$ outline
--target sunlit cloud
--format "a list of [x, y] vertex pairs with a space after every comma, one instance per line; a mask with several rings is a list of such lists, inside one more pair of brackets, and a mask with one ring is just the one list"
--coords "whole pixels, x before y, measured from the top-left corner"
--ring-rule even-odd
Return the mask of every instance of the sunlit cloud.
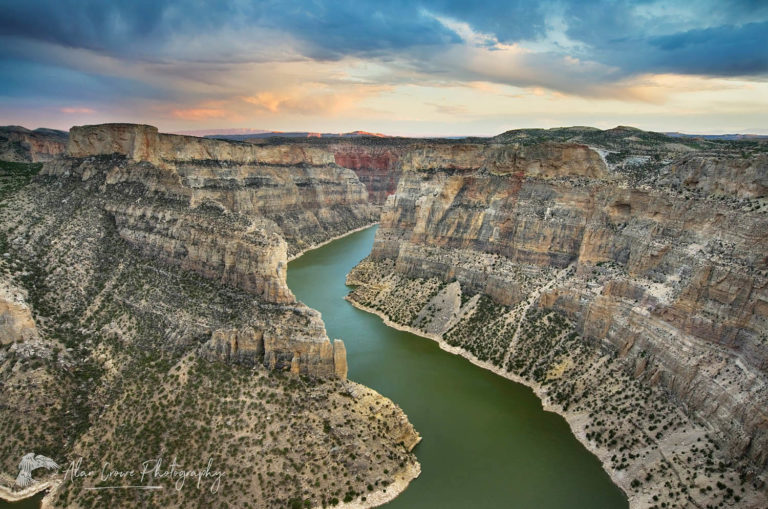
[[95, 113], [95, 109], [84, 107], [63, 107], [59, 109], [60, 112], [68, 114], [91, 114]]
[[185, 109], [174, 109], [170, 112], [172, 116], [180, 119], [197, 121], [202, 120], [228, 118], [236, 121], [238, 117], [223, 109], [207, 108], [187, 108]]
[[275, 4], [223, 0], [215, 6], [172, 0], [94, 4], [90, 8], [48, 0], [31, 0], [14, 6], [0, 5], [0, 123], [31, 123], [65, 128], [77, 121], [136, 121], [154, 123], [167, 130], [244, 127], [290, 130], [363, 130], [400, 133], [493, 134], [507, 127], [573, 123], [603, 126], [634, 123], [648, 129], [744, 129], [765, 124], [768, 105], [768, 4], [736, 0], [619, 2], [597, 0], [589, 10], [574, 0], [546, 0], [535, 3], [519, 0], [492, 0], [480, 6], [460, 2], [396, 0], [385, 9], [378, 3], [286, 0]]

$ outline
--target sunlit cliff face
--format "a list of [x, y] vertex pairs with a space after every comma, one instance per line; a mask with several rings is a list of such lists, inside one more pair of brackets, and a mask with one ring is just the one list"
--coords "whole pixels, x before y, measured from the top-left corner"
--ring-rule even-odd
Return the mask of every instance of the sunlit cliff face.
[[610, 2], [489, 2], [478, 8], [438, 1], [373, 3], [359, 2], [231, 2], [194, 6], [166, 0], [152, 3], [104, 4], [90, 9], [48, 1], [0, 7], [0, 38], [5, 49], [0, 61], [0, 123], [67, 128], [74, 124], [120, 121], [151, 122], [166, 130], [235, 127], [257, 127], [283, 130], [346, 131], [358, 129], [408, 135], [494, 134], [509, 128], [583, 124], [605, 127], [628, 123], [645, 129], [703, 132], [762, 132], [768, 112], [768, 7], [750, 2], [646, 2], [633, 4]]

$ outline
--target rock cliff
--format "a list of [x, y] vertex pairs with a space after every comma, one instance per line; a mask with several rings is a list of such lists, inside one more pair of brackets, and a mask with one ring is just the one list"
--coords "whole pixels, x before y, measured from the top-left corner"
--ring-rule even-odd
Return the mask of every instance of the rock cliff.
[[28, 305], [25, 300], [24, 295], [24, 291], [20, 288], [5, 281], [0, 282], [0, 344], [4, 345], [17, 342], [22, 342], [31, 340], [37, 338], [37, 328]]
[[67, 143], [67, 132], [50, 129], [41, 129], [29, 130], [19, 126], [1, 126], [0, 131], [0, 160], [16, 162], [37, 162], [48, 161], [65, 152]]
[[[349, 283], [360, 285], [350, 299], [399, 323], [422, 330], [499, 373], [540, 386], [542, 397], [565, 413], [579, 400], [583, 407], [570, 418], [576, 432], [603, 459], [608, 469], [636, 506], [652, 505], [653, 489], [640, 476], [662, 483], [670, 464], [683, 477], [701, 475], [699, 485], [707, 494], [703, 471], [736, 469], [743, 485], [761, 490], [768, 459], [768, 264], [768, 220], [765, 187], [768, 169], [765, 147], [759, 144], [705, 151], [678, 146], [649, 132], [598, 130], [582, 133], [512, 133], [484, 145], [464, 143], [431, 151], [427, 146], [401, 157], [402, 172], [396, 193], [386, 201], [372, 254], [350, 276]], [[652, 460], [630, 440], [597, 441], [592, 433], [608, 433], [616, 416], [617, 393], [601, 385], [609, 378], [624, 395], [638, 395], [636, 405], [646, 408], [639, 391], [651, 390], [671, 406], [633, 416], [634, 423], [654, 432], [648, 434], [665, 457]], [[683, 438], [682, 428], [708, 434], [721, 459], [719, 470], [710, 468], [700, 449]], [[709, 496], [681, 493], [669, 499], [707, 501]], [[686, 415], [667, 422], [661, 431], [660, 415]], [[622, 424], [615, 423], [611, 436], [616, 435]]]
[[[148, 187], [150, 192], [163, 194], [185, 202], [194, 209], [201, 206], [219, 208], [224, 212], [269, 219], [278, 225], [281, 235], [288, 243], [288, 254], [293, 255], [311, 246], [375, 220], [376, 211], [368, 202], [366, 189], [351, 170], [336, 165], [332, 154], [320, 148], [302, 144], [270, 145], [265, 146], [220, 140], [158, 133], [155, 127], [127, 124], [110, 124], [95, 126], [74, 127], [69, 138], [68, 151], [70, 159], [117, 155], [125, 159], [125, 164], [106, 169], [108, 184], [138, 183]], [[49, 172], [59, 174], [70, 169], [67, 163], [50, 166]]]
[[334, 346], [326, 336], [320, 316], [296, 302], [285, 282], [288, 255], [375, 220], [375, 210], [367, 203], [367, 192], [351, 170], [337, 166], [329, 154], [316, 148], [295, 145], [261, 147], [243, 143], [161, 134], [153, 126], [122, 124], [74, 127], [69, 136], [67, 156], [47, 163], [42, 173], [79, 188], [113, 226], [117, 235], [148, 259], [198, 273], [204, 277], [240, 288], [265, 303], [290, 307], [310, 326], [304, 330], [272, 324], [259, 326], [260, 341], [246, 341], [250, 330], [228, 333], [228, 340], [214, 333], [204, 350], [207, 355], [240, 362], [259, 361], [272, 368], [319, 376], [347, 375], [343, 344]]
[[387, 197], [395, 193], [400, 172], [399, 162], [401, 149], [395, 145], [379, 142], [375, 144], [353, 143], [342, 143], [331, 145], [330, 150], [336, 163], [340, 166], [351, 169], [355, 172], [368, 191], [370, 204], [383, 205]]
[[164, 135], [149, 126], [108, 125], [73, 129], [69, 154], [47, 163], [39, 176], [39, 164], [7, 163], [0, 168], [0, 294], [0, 483], [9, 493], [20, 457], [31, 448], [65, 466], [81, 457], [84, 469], [100, 469], [104, 463], [131, 470], [162, 453], [163, 467], [175, 459], [181, 469], [207, 468], [224, 473], [216, 492], [206, 477], [201, 488], [174, 489], [174, 479], [153, 479], [165, 487], [147, 499], [139, 490], [92, 490], [100, 478], [62, 480], [62, 474], [35, 474], [55, 487], [45, 500], [53, 506], [130, 507], [145, 505], [177, 507], [246, 506], [254, 500], [267, 507], [322, 506], [345, 498], [364, 504], [365, 498], [400, 491], [420, 470], [411, 450], [420, 438], [399, 407], [377, 393], [348, 380], [344, 342], [328, 339], [319, 313], [296, 301], [285, 283], [288, 255], [373, 220], [365, 189], [351, 170], [340, 168], [326, 155], [293, 147], [259, 149], [241, 144]]

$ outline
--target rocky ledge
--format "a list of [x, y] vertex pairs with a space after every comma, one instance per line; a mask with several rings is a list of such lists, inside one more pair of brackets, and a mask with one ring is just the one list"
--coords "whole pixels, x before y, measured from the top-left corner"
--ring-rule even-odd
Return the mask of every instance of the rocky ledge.
[[31, 448], [67, 467], [81, 457], [84, 468], [100, 470], [105, 461], [117, 469], [135, 469], [162, 454], [163, 466], [175, 459], [183, 469], [211, 468], [223, 473], [217, 491], [208, 481], [176, 491], [173, 479], [154, 479], [167, 489], [156, 492], [133, 490], [89, 490], [99, 484], [100, 478], [69, 479], [36, 471], [36, 479], [57, 486], [45, 501], [54, 507], [228, 506], [317, 507], [346, 502], [372, 506], [402, 489], [420, 470], [412, 450], [420, 438], [400, 408], [375, 392], [347, 380], [346, 352], [342, 341], [329, 341], [320, 314], [295, 300], [285, 282], [288, 255], [373, 220], [365, 189], [352, 171], [294, 149], [261, 152], [236, 144], [162, 135], [149, 126], [111, 125], [73, 129], [68, 155], [47, 163], [41, 175], [34, 176], [40, 165], [4, 165], [0, 180], [0, 383], [1, 483], [17, 496], [12, 486], [19, 460]]
[[[346, 376], [345, 350], [341, 342], [330, 343], [319, 315], [297, 302], [285, 283], [288, 256], [338, 235], [374, 221], [375, 209], [367, 203], [367, 192], [352, 171], [337, 166], [325, 151], [294, 145], [282, 147], [260, 147], [250, 144], [162, 134], [150, 126], [125, 124], [74, 127], [69, 136], [67, 156], [47, 163], [42, 173], [83, 189], [85, 196], [114, 227], [119, 237], [148, 258], [241, 288], [264, 302], [290, 307], [311, 325], [304, 334], [272, 325], [259, 342], [236, 342], [237, 355], [213, 355], [248, 363], [257, 359], [269, 367], [320, 376]], [[206, 355], [224, 350], [214, 333], [205, 349]]]
[[[477, 147], [467, 143], [433, 152], [414, 153], [404, 165], [396, 193], [386, 201], [372, 254], [349, 275], [349, 283], [358, 286], [349, 299], [399, 324], [419, 331], [492, 370], [534, 386], [550, 408], [565, 414], [580, 439], [603, 460], [605, 467], [636, 508], [690, 503], [701, 507], [738, 502], [740, 507], [763, 507], [766, 501], [764, 476], [768, 462], [768, 259], [768, 220], [765, 189], [768, 160], [761, 146], [697, 154], [664, 145], [647, 155], [639, 133], [626, 134], [637, 141], [617, 143], [617, 133], [600, 134], [611, 143], [596, 144], [533, 140], [518, 133], [508, 135], [517, 141]], [[641, 172], [631, 165], [633, 149], [657, 164]]]

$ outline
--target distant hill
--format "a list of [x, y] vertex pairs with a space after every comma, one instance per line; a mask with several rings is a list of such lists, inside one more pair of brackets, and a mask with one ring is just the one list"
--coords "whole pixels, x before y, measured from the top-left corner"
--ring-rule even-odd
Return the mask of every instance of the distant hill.
[[374, 133], [359, 130], [345, 133], [296, 132], [266, 131], [243, 133], [210, 133], [203, 136], [208, 138], [223, 139], [238, 141], [246, 141], [250, 139], [279, 138], [352, 138], [367, 137], [388, 138], [391, 137], [380, 133]]
[[717, 149], [723, 147], [722, 143], [733, 142], [755, 142], [762, 143], [768, 140], [768, 136], [747, 134], [697, 135], [692, 135], [675, 132], [669, 133], [646, 131], [633, 127], [625, 126], [618, 126], [611, 129], [603, 130], [592, 127], [575, 126], [546, 129], [538, 128], [509, 130], [492, 138], [495, 142], [509, 143], [532, 144], [544, 141], [582, 143], [603, 148], [607, 150], [626, 150], [630, 144], [636, 149], [644, 147], [648, 149], [662, 145], [673, 144], [678, 148], [686, 146], [692, 149], [710, 148]]
[[677, 132], [665, 132], [667, 136], [678, 138], [690, 138], [710, 140], [725, 140], [729, 141], [750, 140], [768, 140], [768, 135], [746, 134], [713, 134], [709, 135], [699, 134], [689, 134]]
[[200, 137], [223, 135], [250, 135], [275, 132], [269, 130], [245, 128], [227, 128], [223, 129], [210, 129], [196, 130], [176, 131], [171, 134], [176, 134]]

